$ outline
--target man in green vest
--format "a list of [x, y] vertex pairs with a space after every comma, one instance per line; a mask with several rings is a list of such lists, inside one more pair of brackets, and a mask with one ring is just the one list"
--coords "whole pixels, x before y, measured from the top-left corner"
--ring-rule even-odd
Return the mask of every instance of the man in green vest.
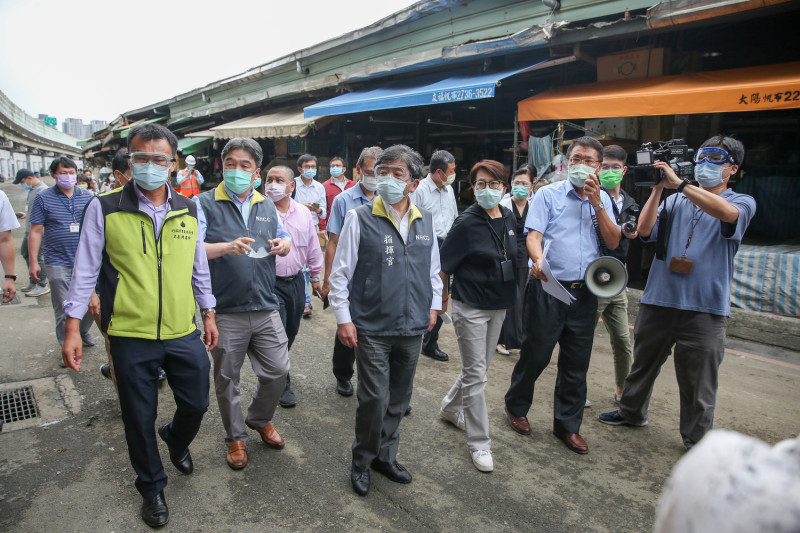
[[[197, 206], [168, 186], [168, 178], [174, 167], [177, 139], [168, 129], [155, 123], [134, 127], [127, 138], [132, 178], [125, 186], [97, 197], [88, 204], [84, 213], [72, 281], [63, 309], [67, 316], [62, 356], [67, 366], [79, 372], [82, 358], [82, 342], [79, 330], [80, 319], [86, 312], [92, 292], [97, 283], [101, 304], [100, 328], [108, 335], [117, 381], [121, 411], [131, 463], [137, 475], [136, 486], [143, 498], [141, 517], [151, 528], [167, 524], [170, 515], [162, 492], [168, 481], [158, 451], [155, 428], [158, 398], [158, 367], [163, 368], [167, 375], [177, 408], [172, 421], [161, 426], [157, 432], [167, 445], [171, 462], [182, 474], [192, 474], [193, 464], [188, 447], [196, 435], [209, 402], [209, 360], [203, 341], [213, 350], [218, 338], [208, 264], [202, 240], [198, 238]], [[195, 300], [202, 309], [204, 340], [194, 322]]]

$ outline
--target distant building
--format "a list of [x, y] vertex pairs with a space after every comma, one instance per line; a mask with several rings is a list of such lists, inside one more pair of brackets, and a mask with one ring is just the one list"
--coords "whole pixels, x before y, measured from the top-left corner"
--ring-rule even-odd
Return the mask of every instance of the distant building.
[[107, 126], [107, 121], [103, 120], [91, 120], [90, 123], [92, 129], [91, 133], [93, 133]]
[[74, 118], [66, 118], [63, 122], [62, 129], [63, 127], [63, 132], [71, 135], [77, 138], [82, 139], [84, 138], [83, 123], [82, 119]]

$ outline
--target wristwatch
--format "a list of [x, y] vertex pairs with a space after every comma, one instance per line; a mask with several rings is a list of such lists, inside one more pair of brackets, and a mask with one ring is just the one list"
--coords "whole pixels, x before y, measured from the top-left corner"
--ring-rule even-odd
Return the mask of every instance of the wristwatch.
[[208, 313], [216, 313], [215, 308], [209, 308], [205, 309], [201, 309], [201, 314], [204, 319]]
[[690, 185], [690, 182], [688, 178], [684, 178], [682, 181], [682, 182], [676, 189], [678, 193], [682, 192], [684, 188], [688, 185]]
[[316, 283], [320, 282], [320, 278], [318, 277], [311, 277], [309, 278], [311, 283]]
[[10, 279], [14, 281], [16, 281], [17, 277], [16, 275], [12, 275], [6, 274], [5, 277], [5, 279]]
[[601, 202], [600, 204], [596, 206], [592, 206], [595, 211], [600, 211], [604, 210], [604, 204]]

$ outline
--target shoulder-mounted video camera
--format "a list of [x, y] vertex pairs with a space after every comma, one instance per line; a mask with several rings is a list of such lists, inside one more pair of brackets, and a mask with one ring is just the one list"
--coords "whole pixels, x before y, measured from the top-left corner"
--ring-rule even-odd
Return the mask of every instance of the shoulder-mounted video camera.
[[680, 179], [693, 178], [693, 165], [691, 157], [695, 150], [689, 148], [683, 139], [672, 139], [666, 142], [650, 143], [644, 143], [636, 153], [636, 165], [630, 168], [635, 186], [651, 186], [660, 182], [663, 178], [663, 172], [652, 165], [657, 161], [667, 162]]

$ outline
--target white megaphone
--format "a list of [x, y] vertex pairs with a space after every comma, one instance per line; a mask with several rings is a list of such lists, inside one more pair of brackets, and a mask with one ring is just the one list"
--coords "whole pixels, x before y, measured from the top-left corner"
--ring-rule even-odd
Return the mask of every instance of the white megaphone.
[[624, 290], [627, 284], [628, 278], [628, 274], [624, 264], [619, 260], [613, 257], [607, 256], [602, 256], [592, 262], [587, 269], [585, 279], [586, 284], [588, 289], [595, 295], [602, 298], [611, 298], [616, 296]]

